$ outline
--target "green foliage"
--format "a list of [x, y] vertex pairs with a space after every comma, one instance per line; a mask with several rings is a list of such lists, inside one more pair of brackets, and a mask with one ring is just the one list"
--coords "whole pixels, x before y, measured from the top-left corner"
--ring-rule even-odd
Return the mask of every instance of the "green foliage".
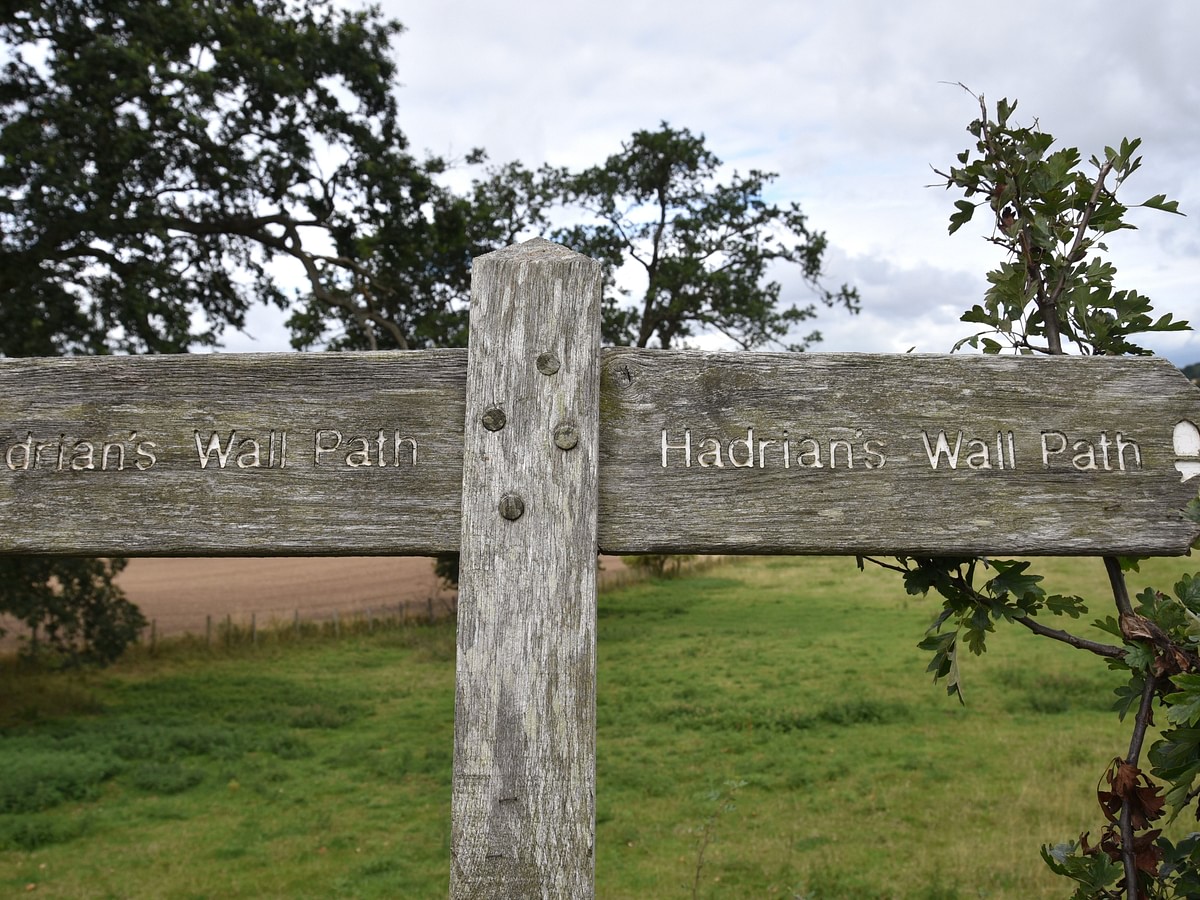
[[29, 813], [43, 811], [64, 803], [94, 799], [99, 793], [101, 786], [120, 770], [120, 763], [114, 758], [98, 751], [45, 749], [8, 758], [4, 767], [5, 777], [0, 782], [0, 814]]
[[[1041, 584], [1042, 576], [1027, 573], [1031, 563], [988, 559], [899, 557], [893, 567], [902, 573], [907, 593], [925, 595], [932, 589], [943, 599], [942, 610], [918, 646], [932, 655], [927, 671], [932, 673], [935, 681], [945, 680], [947, 693], [963, 701], [963, 695], [958, 660], [958, 649], [963, 642], [974, 656], [985, 652], [988, 634], [994, 632], [995, 622], [1033, 619], [1040, 613], [1077, 618], [1088, 610], [1079, 597], [1047, 593]], [[996, 572], [989, 578], [977, 579], [981, 572]]]
[[[718, 330], [745, 350], [782, 342], [794, 327], [817, 316], [816, 304], [782, 303], [781, 284], [770, 279], [771, 269], [781, 262], [798, 266], [803, 278], [823, 305], [858, 311], [858, 292], [846, 285], [835, 291], [821, 286], [822, 264], [827, 242], [824, 233], [812, 230], [797, 203], [782, 207], [766, 202], [763, 195], [777, 176], [756, 170], [718, 181], [721, 160], [706, 147], [704, 136], [662, 123], [657, 131], [638, 131], [602, 164], [573, 174], [561, 172], [556, 175], [568, 204], [582, 208], [594, 221], [557, 231], [554, 238], [608, 265], [610, 273], [627, 261], [642, 267], [647, 280], [646, 291], [635, 308], [624, 307], [610, 286], [605, 302], [604, 337], [609, 343], [639, 346], [679, 347], [698, 330]], [[815, 330], [790, 348], [798, 350], [821, 339]]]
[[26, 653], [47, 654], [68, 665], [112, 663], [135, 640], [146, 623], [140, 611], [126, 599], [113, 579], [125, 566], [124, 559], [98, 559], [28, 556], [24, 557], [0, 557], [0, 611], [12, 615], [31, 629], [32, 636], [25, 645]]
[[[372, 7], [352, 12], [329, 0], [260, 0], [256, 3], [117, 0], [26, 0], [10, 6], [0, 26], [0, 46], [7, 61], [0, 72], [0, 355], [121, 352], [176, 352], [217, 342], [225, 325], [240, 327], [251, 302], [290, 303], [271, 268], [289, 262], [308, 284], [293, 320], [299, 345], [323, 338], [339, 346], [420, 347], [461, 330], [461, 301], [470, 257], [463, 226], [470, 210], [434, 184], [445, 162], [413, 159], [398, 126], [391, 41], [402, 29]], [[355, 333], [325, 334], [324, 324], [334, 318]]]
[[1008, 348], [1023, 352], [1059, 353], [1069, 343], [1085, 354], [1147, 354], [1130, 339], [1144, 333], [1187, 330], [1189, 326], [1168, 314], [1154, 319], [1149, 299], [1133, 291], [1114, 289], [1115, 267], [1102, 258], [1107, 234], [1136, 227], [1124, 219], [1129, 209], [1139, 207], [1179, 214], [1177, 203], [1158, 194], [1130, 208], [1116, 198], [1119, 188], [1141, 166], [1140, 139], [1127, 140], [1088, 160], [1094, 175], [1081, 169], [1082, 157], [1076, 148], [1053, 149], [1055, 139], [1037, 126], [1019, 127], [1012, 119], [1017, 103], [1000, 100], [993, 120], [980, 96], [981, 115], [967, 127], [976, 144], [957, 155], [957, 165], [936, 173], [945, 179], [945, 187], [960, 189], [966, 198], [956, 201], [949, 228], [951, 235], [972, 220], [977, 209], [986, 208], [992, 219], [989, 241], [1004, 250], [1007, 260], [987, 275], [990, 286], [983, 301], [963, 314], [962, 321], [985, 326], [985, 330], [961, 340], [956, 348], [967, 344], [993, 354]]
[[443, 587], [448, 588], [457, 588], [459, 579], [460, 563], [460, 554], [456, 552], [449, 552], [436, 555], [434, 565], [434, 571]]
[[87, 830], [87, 820], [65, 820], [60, 817], [26, 813], [18, 815], [0, 815], [0, 851], [18, 851], [29, 853], [51, 845], [70, 842], [82, 836]]
[[1072, 895], [1072, 900], [1085, 900], [1089, 898], [1111, 896], [1110, 890], [1123, 875], [1123, 868], [1103, 853], [1091, 852], [1093, 847], [1082, 851], [1079, 843], [1068, 842], [1052, 846], [1043, 846], [1041, 850], [1042, 858], [1053, 872], [1080, 884]]
[[[1106, 821], [1097, 844], [1081, 839], [1042, 848], [1042, 857], [1053, 872], [1078, 884], [1073, 898], [1194, 896], [1200, 878], [1195, 835], [1175, 844], [1165, 837], [1156, 820], [1197, 804], [1200, 767], [1200, 576], [1184, 575], [1171, 596], [1147, 587], [1132, 604], [1125, 583], [1126, 572], [1138, 571], [1139, 560], [1105, 559], [1117, 615], [1104, 617], [1095, 625], [1118, 641], [1105, 644], [1044, 625], [1038, 614], [1078, 617], [1087, 610], [1079, 596], [1048, 596], [1027, 562], [968, 559], [899, 559], [886, 565], [902, 572], [909, 593], [937, 592], [943, 608], [919, 646], [931, 654], [929, 670], [962, 700], [959, 644], [980, 655], [999, 621], [1016, 621], [1035, 633], [1099, 655], [1128, 679], [1115, 690], [1114, 709], [1122, 720], [1134, 711], [1130, 749], [1107, 766], [1096, 796]], [[977, 209], [987, 208], [992, 218], [988, 240], [1004, 250], [1006, 258], [989, 276], [984, 301], [964, 313], [962, 320], [985, 329], [958, 342], [990, 352], [1062, 354], [1071, 348], [1085, 355], [1148, 354], [1132, 340], [1140, 334], [1188, 329], [1168, 315], [1155, 318], [1148, 297], [1114, 287], [1116, 268], [1104, 258], [1106, 235], [1132, 227], [1117, 193], [1141, 164], [1139, 139], [1126, 140], [1089, 159], [1090, 172], [1082, 169], [1082, 156], [1076, 148], [1054, 148], [1054, 138], [1039, 128], [1014, 124], [1015, 103], [998, 102], [993, 120], [980, 96], [980, 116], [967, 127], [975, 141], [942, 176], [946, 187], [963, 191], [948, 224], [951, 235], [972, 220]], [[1165, 705], [1168, 726], [1147, 754], [1155, 783], [1138, 766], [1156, 697]], [[1177, 204], [1158, 194], [1137, 206], [1177, 214]], [[976, 584], [982, 568], [997, 574]]]

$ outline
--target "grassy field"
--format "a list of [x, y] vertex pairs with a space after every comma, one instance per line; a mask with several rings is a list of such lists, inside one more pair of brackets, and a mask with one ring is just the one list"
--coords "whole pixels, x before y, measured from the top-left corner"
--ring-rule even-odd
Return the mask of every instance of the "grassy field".
[[[636, 585], [601, 595], [599, 631], [597, 896], [601, 898], [1028, 898], [1071, 893], [1044, 873], [1037, 847], [1099, 829], [1093, 789], [1104, 766], [1128, 739], [1108, 710], [1116, 678], [1098, 660], [1011, 628], [996, 635], [989, 653], [965, 665], [965, 708], [931, 685], [917, 644], [934, 610], [934, 601], [907, 597], [894, 576], [840, 559], [760, 559], [722, 565], [683, 579]], [[448, 871], [454, 651], [453, 625], [445, 624], [276, 642], [209, 652], [182, 644], [136, 655], [106, 673], [53, 676], [0, 670], [0, 894], [57, 897], [445, 897]], [[1058, 559], [1042, 566], [1056, 590], [1104, 591], [1102, 564]], [[1179, 559], [1146, 565], [1130, 586], [1165, 585], [1200, 563]]]

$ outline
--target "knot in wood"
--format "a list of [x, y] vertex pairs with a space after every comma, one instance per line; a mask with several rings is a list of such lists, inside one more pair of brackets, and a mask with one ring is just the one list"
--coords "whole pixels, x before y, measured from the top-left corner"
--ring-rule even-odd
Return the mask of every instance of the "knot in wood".
[[539, 372], [547, 376], [552, 375], [558, 372], [561, 366], [561, 362], [557, 354], [551, 351], [541, 353], [537, 358], [536, 365]]

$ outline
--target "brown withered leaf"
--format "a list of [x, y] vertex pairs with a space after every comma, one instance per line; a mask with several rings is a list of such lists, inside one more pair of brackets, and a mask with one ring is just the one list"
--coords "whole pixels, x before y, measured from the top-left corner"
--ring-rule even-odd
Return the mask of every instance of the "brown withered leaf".
[[[1157, 829], [1134, 836], [1134, 858], [1137, 869], [1157, 878], [1159, 865], [1162, 860], [1162, 853], [1155, 843], [1162, 830]], [[1113, 862], [1120, 862], [1122, 845], [1119, 830], [1114, 824], [1105, 829], [1099, 847]], [[1118, 888], [1123, 886], [1124, 880], [1118, 883]]]
[[[1108, 766], [1097, 789], [1098, 802], [1107, 819], [1113, 823], [1118, 822], [1124, 803], [1129, 803], [1131, 825], [1137, 830], [1147, 828], [1150, 822], [1159, 818], [1164, 814], [1165, 800], [1158, 785], [1153, 784], [1139, 768], [1119, 758], [1115, 758]], [[1112, 790], [1102, 789], [1105, 782]]]
[[1135, 613], [1122, 613], [1119, 618], [1119, 625], [1122, 635], [1129, 640], [1154, 640], [1155, 636], [1152, 630], [1154, 626], [1148, 619]]
[[1142, 774], [1138, 767], [1120, 758], [1114, 760], [1115, 769], [1110, 765], [1108, 780], [1114, 792], [1124, 799], [1129, 796], [1137, 789], [1139, 778]]
[[1099, 846], [1093, 846], [1089, 844], [1090, 832], [1083, 832], [1080, 837], [1080, 843], [1081, 853], [1086, 856], [1095, 854], [1100, 849]]
[[1135, 829], [1146, 828], [1150, 822], [1163, 817], [1165, 804], [1165, 796], [1160, 793], [1160, 786], [1148, 783], [1139, 787], [1136, 792], [1136, 802], [1132, 803], [1131, 820]]
[[1162, 859], [1162, 853], [1159, 847], [1154, 843], [1161, 834], [1161, 829], [1155, 829], [1136, 836], [1134, 841], [1135, 859], [1137, 868], [1153, 877], [1157, 877], [1159, 864]]

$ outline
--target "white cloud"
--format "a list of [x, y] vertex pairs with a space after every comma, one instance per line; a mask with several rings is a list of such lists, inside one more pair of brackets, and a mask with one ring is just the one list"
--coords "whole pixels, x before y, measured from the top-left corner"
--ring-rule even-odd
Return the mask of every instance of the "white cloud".
[[[384, 0], [382, 9], [409, 28], [396, 44], [403, 125], [415, 149], [458, 157], [474, 146], [486, 146], [493, 160], [583, 166], [601, 161], [635, 130], [665, 121], [706, 134], [710, 148], [737, 169], [759, 168], [780, 173], [775, 200], [798, 200], [830, 241], [831, 282], [851, 281], [861, 289], [864, 312], [857, 319], [828, 313], [817, 324], [827, 337], [822, 349], [944, 350], [966, 331], [957, 316], [983, 293], [983, 274], [998, 258], [978, 234], [947, 236], [946, 222], [954, 195], [924, 187], [934, 179], [929, 164], [946, 165], [971, 141], [964, 128], [978, 108], [954, 81], [995, 98], [1020, 99], [1018, 120], [1033, 120], [1088, 156], [1127, 136], [1143, 136], [1145, 166], [1127, 185], [1131, 201], [1162, 193], [1179, 200], [1189, 219], [1148, 212], [1135, 218], [1142, 230], [1111, 241], [1120, 286], [1136, 287], [1176, 316], [1200, 320], [1200, 175], [1200, 72], [1194, 64], [1194, 37], [1200, 30], [1200, 4], [1179, 0], [1137, 5], [1090, 0], [1068, 2], [955, 0], [901, 4], [870, 0], [823, 4], [764, 0], [737, 10], [714, 0], [612, 0], [602, 5], [539, 0], [507, 6], [478, 0]], [[1200, 345], [1188, 336], [1153, 342], [1180, 364], [1200, 360]]]

